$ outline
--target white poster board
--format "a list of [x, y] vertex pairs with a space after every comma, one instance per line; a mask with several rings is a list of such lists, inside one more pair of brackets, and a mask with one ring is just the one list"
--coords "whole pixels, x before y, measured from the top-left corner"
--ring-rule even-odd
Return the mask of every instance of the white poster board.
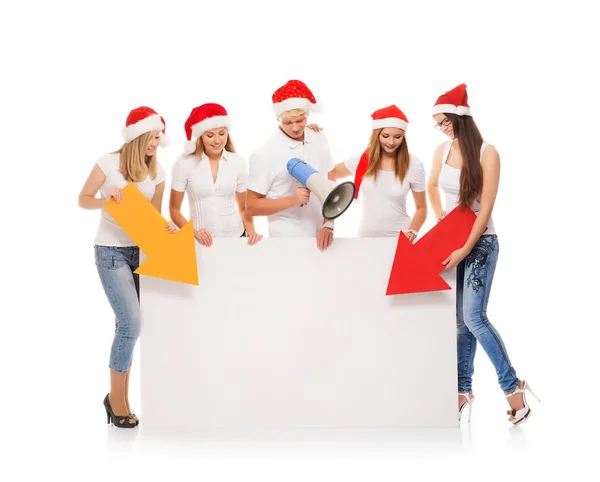
[[328, 252], [317, 251], [315, 239], [265, 239], [250, 248], [244, 239], [215, 239], [212, 248], [197, 247], [200, 287], [141, 276], [142, 331], [140, 340], [141, 396], [144, 426], [200, 428], [399, 427], [453, 427], [457, 425], [457, 399], [454, 271], [444, 275], [453, 290], [392, 296], [385, 295], [397, 239], [336, 239]]

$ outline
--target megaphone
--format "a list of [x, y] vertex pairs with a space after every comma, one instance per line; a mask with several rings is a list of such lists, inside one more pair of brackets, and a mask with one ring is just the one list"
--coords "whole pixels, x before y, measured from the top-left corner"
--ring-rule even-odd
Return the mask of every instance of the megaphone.
[[336, 218], [343, 214], [353, 201], [356, 188], [354, 182], [348, 181], [338, 184], [332, 181], [317, 171], [310, 165], [298, 158], [293, 158], [288, 161], [287, 166], [288, 173], [297, 180], [299, 184], [307, 188], [317, 196], [322, 205], [322, 214], [325, 219], [331, 220]]

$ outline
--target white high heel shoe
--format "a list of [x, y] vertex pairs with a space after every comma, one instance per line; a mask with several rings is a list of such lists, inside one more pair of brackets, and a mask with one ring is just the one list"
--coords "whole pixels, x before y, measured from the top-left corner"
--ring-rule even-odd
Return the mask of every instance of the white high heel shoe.
[[469, 410], [469, 413], [468, 422], [470, 422], [471, 415], [472, 409], [472, 405], [474, 401], [475, 396], [473, 394], [472, 396], [468, 393], [460, 393], [459, 391], [458, 395], [466, 398], [466, 401], [460, 406], [459, 411], [459, 423], [461, 420], [462, 414], [464, 409], [468, 406]]
[[518, 410], [512, 409], [507, 411], [507, 415], [514, 417], [514, 421], [510, 421], [515, 425], [519, 425], [531, 416], [531, 410], [526, 400], [525, 393], [528, 390], [532, 395], [538, 402], [542, 402], [531, 389], [526, 381], [523, 381], [523, 388], [518, 387], [512, 392], [507, 395], [506, 394], [506, 398], [522, 393], [523, 395], [523, 399], [524, 407]]

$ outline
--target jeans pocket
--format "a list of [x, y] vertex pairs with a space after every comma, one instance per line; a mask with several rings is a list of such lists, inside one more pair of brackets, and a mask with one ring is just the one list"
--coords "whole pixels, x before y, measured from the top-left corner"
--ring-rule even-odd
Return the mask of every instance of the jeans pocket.
[[123, 253], [117, 249], [103, 248], [97, 248], [96, 262], [99, 268], [107, 270], [115, 270], [123, 267], [128, 263]]
[[469, 254], [465, 259], [465, 274], [466, 286], [478, 292], [480, 288], [484, 288], [488, 277], [489, 268], [493, 271], [497, 254], [498, 244], [496, 235], [489, 235], [485, 236], [481, 236], [477, 243]]

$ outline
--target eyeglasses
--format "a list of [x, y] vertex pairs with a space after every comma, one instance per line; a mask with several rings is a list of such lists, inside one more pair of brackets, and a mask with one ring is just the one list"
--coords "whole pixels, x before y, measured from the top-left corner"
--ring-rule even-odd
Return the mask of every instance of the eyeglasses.
[[441, 130], [442, 126], [446, 127], [450, 125], [451, 124], [451, 120], [450, 119], [446, 117], [440, 123], [436, 123], [434, 126], [435, 129]]

